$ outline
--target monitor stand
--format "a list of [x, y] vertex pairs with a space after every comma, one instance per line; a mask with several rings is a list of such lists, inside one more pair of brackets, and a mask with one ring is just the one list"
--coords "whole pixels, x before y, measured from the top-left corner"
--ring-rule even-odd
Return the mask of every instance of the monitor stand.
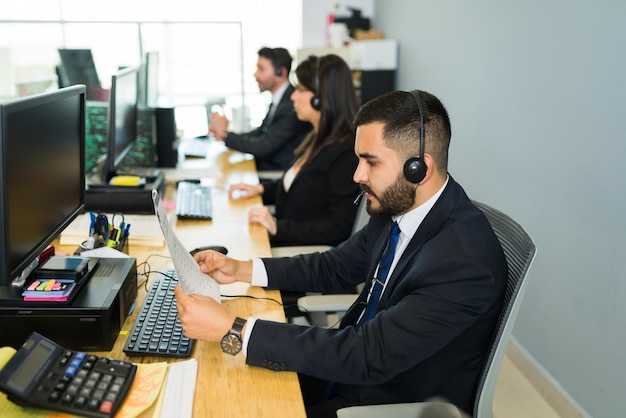
[[118, 212], [126, 214], [154, 214], [154, 206], [152, 198], [152, 190], [156, 188], [163, 197], [165, 192], [165, 179], [163, 173], [157, 171], [155, 176], [146, 179], [145, 185], [139, 186], [117, 186], [104, 183], [96, 176], [86, 178], [85, 207], [86, 211], [111, 213]]

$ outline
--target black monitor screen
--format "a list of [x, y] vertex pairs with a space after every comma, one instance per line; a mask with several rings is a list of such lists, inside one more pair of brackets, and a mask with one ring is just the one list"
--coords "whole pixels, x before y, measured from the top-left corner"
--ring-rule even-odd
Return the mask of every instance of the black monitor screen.
[[106, 183], [114, 176], [123, 159], [131, 148], [136, 138], [136, 122], [138, 87], [138, 71], [136, 67], [122, 69], [112, 76], [111, 87], [109, 102], [108, 122], [109, 136], [107, 160], [103, 175], [103, 179]]
[[2, 144], [0, 151], [0, 192], [3, 201], [0, 210], [0, 275], [0, 285], [6, 286], [21, 274], [33, 261], [84, 208], [84, 200], [85, 88], [80, 85], [38, 95], [31, 96], [0, 104], [0, 132]]
[[60, 74], [60, 87], [64, 87], [79, 84], [85, 85], [87, 89], [86, 91], [88, 100], [102, 100], [101, 87], [100, 81], [97, 73], [91, 49], [58, 49], [61, 62]]

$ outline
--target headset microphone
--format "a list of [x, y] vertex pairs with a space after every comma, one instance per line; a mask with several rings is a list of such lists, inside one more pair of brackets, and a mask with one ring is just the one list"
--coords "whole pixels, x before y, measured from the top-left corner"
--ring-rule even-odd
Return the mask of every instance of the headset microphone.
[[365, 191], [361, 191], [361, 192], [356, 198], [353, 202], [354, 205], [358, 205], [362, 199], [365, 195], [366, 193]]

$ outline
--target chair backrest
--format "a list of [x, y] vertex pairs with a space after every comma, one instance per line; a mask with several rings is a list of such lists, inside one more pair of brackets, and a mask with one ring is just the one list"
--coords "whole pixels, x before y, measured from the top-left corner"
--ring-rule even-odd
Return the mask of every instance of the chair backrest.
[[522, 226], [507, 215], [485, 204], [474, 201], [475, 205], [483, 211], [495, 232], [502, 246], [508, 265], [508, 279], [501, 313], [496, 328], [493, 341], [487, 357], [478, 383], [473, 416], [483, 418], [493, 418], [493, 398], [497, 379], [507, 345], [509, 341], [514, 323], [518, 313], [527, 283], [526, 277], [536, 253], [536, 247], [532, 239]]

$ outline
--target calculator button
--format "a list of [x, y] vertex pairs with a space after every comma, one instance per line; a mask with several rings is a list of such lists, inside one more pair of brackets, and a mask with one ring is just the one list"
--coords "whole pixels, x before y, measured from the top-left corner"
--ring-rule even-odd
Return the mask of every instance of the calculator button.
[[95, 387], [97, 383], [98, 380], [90, 377], [90, 378], [85, 381], [84, 387], [91, 389]]
[[93, 392], [92, 399], [98, 399], [96, 400], [101, 401], [104, 399], [105, 391], [103, 390], [98, 389]]
[[84, 387], [80, 389], [79, 396], [88, 397], [90, 396], [91, 392], [92, 389], [88, 387]]
[[61, 395], [61, 392], [54, 390], [56, 391], [51, 392], [48, 398], [49, 401], [54, 402], [58, 401]]
[[112, 412], [113, 404], [112, 402], [108, 401], [104, 401], [100, 406], [100, 412], [107, 414], [109, 414]]
[[87, 402], [87, 397], [83, 396], [78, 396], [76, 399], [75, 405], [80, 408], [84, 408]]
[[80, 388], [80, 385], [75, 383], [73, 383], [67, 388], [66, 393], [66, 394], [75, 395], [77, 394]]
[[124, 377], [128, 375], [130, 371], [132, 364], [124, 362], [118, 361], [112, 361], [108, 364], [97, 363], [94, 369], [96, 371], [100, 371], [104, 373], [109, 373], [116, 376]]
[[77, 368], [72, 366], [68, 366], [65, 370], [65, 372], [64, 372], [66, 376], [73, 377], [76, 375], [77, 369]]
[[121, 384], [116, 383], [112, 385], [110, 391], [113, 394], [118, 394], [121, 390], [122, 384]]
[[87, 408], [93, 410], [98, 409], [99, 406], [101, 402], [95, 399], [90, 399], [87, 404]]
[[114, 402], [116, 401], [117, 395], [118, 394], [109, 392], [110, 393], [107, 393], [105, 397], [105, 401]]
[[108, 382], [100, 381], [100, 384], [99, 382], [96, 388], [98, 388], [97, 389], [106, 391], [107, 387], [108, 389], [109, 384]]
[[70, 394], [66, 393], [62, 395], [60, 401], [64, 404], [71, 404], [74, 398], [74, 396]]

